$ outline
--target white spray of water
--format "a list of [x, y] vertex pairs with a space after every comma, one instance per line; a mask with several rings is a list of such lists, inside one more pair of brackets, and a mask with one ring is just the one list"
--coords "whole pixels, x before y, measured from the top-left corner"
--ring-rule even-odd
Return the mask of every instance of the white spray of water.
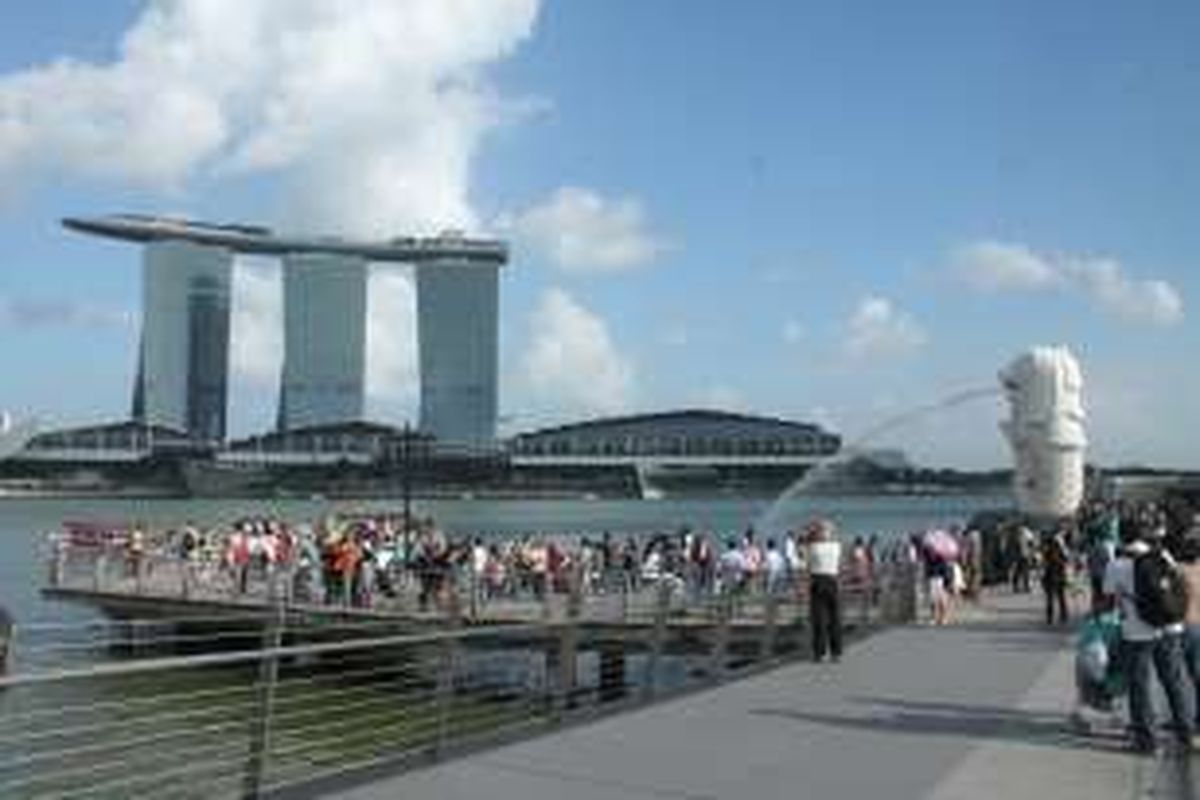
[[819, 460], [801, 477], [776, 498], [771, 505], [756, 518], [752, 524], [754, 529], [769, 537], [783, 533], [781, 523], [784, 511], [795, 498], [811, 490], [833, 472], [834, 468], [860, 455], [863, 447], [879, 436], [905, 426], [924, 417], [985, 398], [997, 397], [1002, 393], [998, 387], [986, 386], [956, 392], [936, 402], [915, 407], [884, 419], [868, 428], [836, 453]]

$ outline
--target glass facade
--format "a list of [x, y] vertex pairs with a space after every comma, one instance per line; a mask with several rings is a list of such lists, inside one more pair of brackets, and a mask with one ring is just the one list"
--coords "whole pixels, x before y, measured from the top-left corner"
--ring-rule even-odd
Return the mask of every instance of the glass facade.
[[134, 392], [133, 417], [141, 422], [188, 432], [194, 438], [216, 441], [225, 437], [230, 324], [230, 291], [232, 256], [227, 249], [171, 240], [147, 243], [143, 256], [143, 324], [137, 381]]
[[420, 396], [420, 430], [442, 441], [465, 444], [485, 444], [494, 441], [497, 411], [498, 313], [498, 266], [470, 264], [452, 261], [439, 261], [417, 267], [418, 338], [421, 381]]
[[282, 430], [361, 420], [365, 412], [365, 375], [367, 308], [367, 265], [362, 258], [324, 254], [294, 254], [284, 258], [284, 360], [277, 429]]

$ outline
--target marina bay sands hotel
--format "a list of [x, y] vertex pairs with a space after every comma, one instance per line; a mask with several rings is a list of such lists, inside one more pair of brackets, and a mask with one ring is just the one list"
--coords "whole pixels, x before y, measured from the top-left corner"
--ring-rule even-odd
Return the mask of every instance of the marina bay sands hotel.
[[416, 275], [420, 385], [419, 430], [447, 443], [484, 444], [495, 440], [497, 411], [498, 273], [509, 257], [506, 243], [446, 233], [434, 238], [399, 238], [378, 242], [353, 242], [338, 238], [285, 237], [257, 226], [223, 225], [138, 215], [64, 219], [67, 229], [143, 244], [143, 309], [139, 366], [133, 393], [133, 417], [140, 422], [185, 432], [194, 439], [215, 442], [226, 439], [232, 262], [237, 253], [280, 257], [283, 267], [284, 349], [277, 423], [279, 431], [364, 420], [368, 263], [391, 262], [413, 265]]

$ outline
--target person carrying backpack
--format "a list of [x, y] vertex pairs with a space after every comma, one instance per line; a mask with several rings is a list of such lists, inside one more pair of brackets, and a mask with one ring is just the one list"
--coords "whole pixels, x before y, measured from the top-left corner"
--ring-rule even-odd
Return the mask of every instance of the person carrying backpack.
[[1157, 675], [1169, 702], [1175, 736], [1180, 743], [1191, 750], [1195, 708], [1195, 693], [1186, 677], [1183, 653], [1184, 620], [1187, 606], [1186, 584], [1174, 560], [1163, 546], [1157, 529], [1137, 532], [1122, 554], [1109, 564], [1104, 581], [1104, 593], [1117, 605], [1121, 618], [1121, 653], [1129, 694], [1131, 744], [1134, 751], [1148, 755], [1155, 752], [1155, 712], [1152, 699], [1151, 670]]

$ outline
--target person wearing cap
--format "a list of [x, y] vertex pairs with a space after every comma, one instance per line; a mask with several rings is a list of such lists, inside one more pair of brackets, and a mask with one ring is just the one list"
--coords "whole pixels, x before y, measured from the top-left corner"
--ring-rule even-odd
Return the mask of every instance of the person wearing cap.
[[841, 543], [835, 538], [833, 524], [827, 520], [815, 520], [809, 527], [808, 557], [810, 629], [812, 633], [813, 660], [820, 662], [829, 654], [835, 662], [840, 660], [842, 648], [842, 627], [838, 579], [841, 566]]
[[1180, 742], [1190, 747], [1195, 715], [1195, 696], [1186, 679], [1183, 658], [1183, 624], [1156, 627], [1143, 619], [1139, 612], [1134, 578], [1136, 560], [1159, 551], [1170, 557], [1162, 548], [1163, 531], [1159, 526], [1135, 525], [1120, 555], [1109, 564], [1105, 574], [1103, 589], [1108, 601], [1118, 607], [1121, 619], [1121, 646], [1123, 669], [1128, 683], [1131, 743], [1134, 752], [1152, 755], [1156, 749], [1151, 669], [1156, 674], [1168, 699], [1175, 733]]

